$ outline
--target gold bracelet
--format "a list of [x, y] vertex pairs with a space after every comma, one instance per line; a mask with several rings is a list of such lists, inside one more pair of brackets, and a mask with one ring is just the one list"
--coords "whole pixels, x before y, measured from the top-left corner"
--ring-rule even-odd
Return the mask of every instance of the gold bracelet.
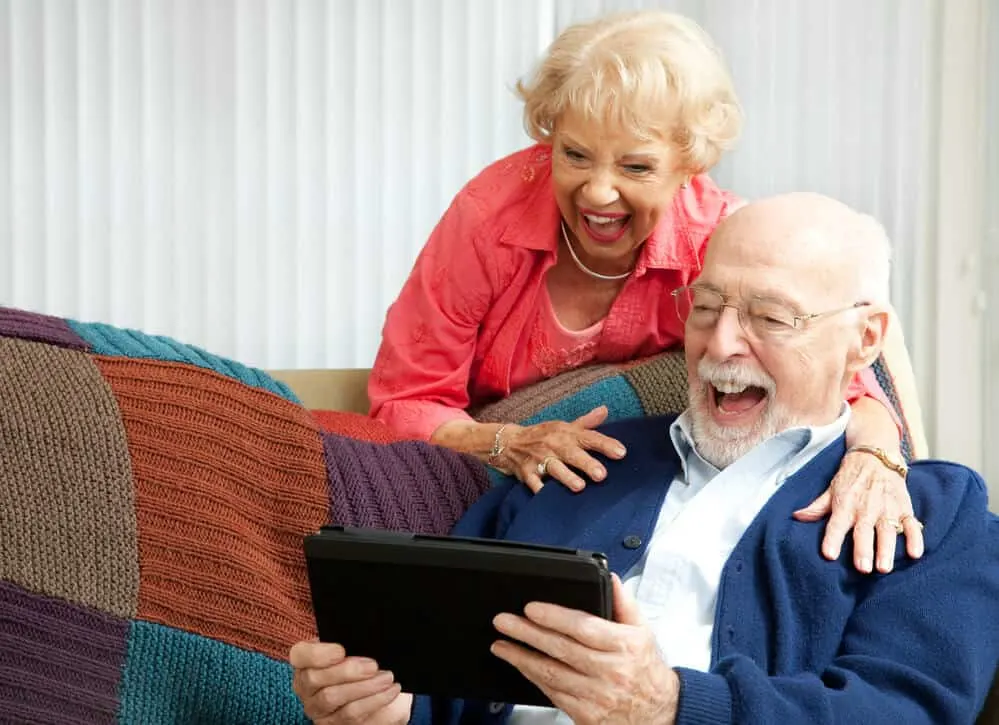
[[907, 477], [908, 469], [905, 464], [893, 460], [885, 450], [874, 446], [858, 445], [850, 447], [847, 451], [847, 454], [854, 452], [862, 452], [870, 454], [877, 458], [885, 467], [901, 476], [904, 480]]
[[492, 464], [494, 460], [502, 454], [506, 447], [501, 442], [501, 435], [505, 428], [510, 424], [504, 423], [497, 429], [494, 439], [493, 446], [487, 458], [487, 463]]

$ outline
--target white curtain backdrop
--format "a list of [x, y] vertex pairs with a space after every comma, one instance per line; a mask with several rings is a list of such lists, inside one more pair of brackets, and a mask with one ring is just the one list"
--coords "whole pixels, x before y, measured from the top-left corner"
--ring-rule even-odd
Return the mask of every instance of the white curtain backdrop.
[[982, 267], [981, 286], [987, 296], [986, 314], [987, 346], [983, 374], [986, 393], [986, 423], [983, 438], [985, 442], [985, 472], [987, 480], [993, 483], [993, 490], [999, 494], [999, 435], [999, 300], [996, 292], [999, 288], [999, 0], [989, 0], [987, 29], [987, 78], [986, 154], [987, 162], [984, 211], [986, 232], [984, 246], [986, 263]]
[[[741, 146], [716, 169], [717, 180], [749, 198], [795, 188], [829, 192], [883, 220], [896, 243], [894, 296], [914, 352], [929, 416], [931, 445], [942, 440], [937, 390], [956, 371], [938, 358], [942, 340], [933, 333], [953, 296], [934, 292], [949, 268], [938, 265], [942, 219], [957, 212], [937, 209], [944, 143], [964, 120], [947, 117], [950, 132], [941, 131], [942, 99], [951, 88], [944, 54], [964, 52], [959, 33], [983, 19], [979, 9], [998, 0], [824, 0], [659, 0], [77, 0], [0, 0], [0, 303], [170, 335], [261, 367], [367, 367], [377, 349], [382, 318], [431, 228], [459, 187], [488, 162], [527, 143], [513, 89], [562, 26], [607, 10], [657, 5], [690, 14], [717, 39], [730, 63], [749, 119]], [[982, 457], [981, 406], [964, 418], [978, 432], [970, 444], [943, 441], [966, 458]]]
[[248, 363], [268, 367], [369, 366], [379, 339], [381, 317], [449, 197], [481, 166], [522, 143], [518, 110], [509, 89], [551, 38], [552, 10], [536, 0], [342, 0], [337, 2], [265, 0], [0, 0], [0, 303], [125, 325], [179, 337]]

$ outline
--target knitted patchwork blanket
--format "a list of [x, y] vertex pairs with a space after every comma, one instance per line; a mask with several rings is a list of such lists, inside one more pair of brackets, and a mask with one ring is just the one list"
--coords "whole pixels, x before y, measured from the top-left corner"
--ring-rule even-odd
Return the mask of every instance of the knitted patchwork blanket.
[[284, 723], [306, 721], [292, 690], [286, 655], [292, 642], [316, 636], [302, 550], [303, 536], [330, 522], [444, 534], [489, 484], [484, 467], [475, 460], [416, 441], [377, 444], [321, 430], [290, 390], [261, 372], [164, 338], [0, 308], [0, 721], [22, 723]]
[[[416, 441], [393, 441], [361, 415], [324, 429], [286, 386], [260, 371], [168, 338], [0, 307], [0, 723], [290, 723], [306, 721], [292, 690], [286, 652], [295, 641], [316, 636], [301, 545], [303, 537], [327, 523], [445, 534], [497, 475], [474, 459]], [[686, 375], [681, 352], [670, 352], [633, 363], [585, 367], [543, 382], [473, 412], [481, 420], [532, 422], [572, 419], [603, 403], [610, 408], [610, 419], [678, 412], [686, 405]], [[876, 370], [889, 399], [898, 402], [891, 377], [880, 361]]]

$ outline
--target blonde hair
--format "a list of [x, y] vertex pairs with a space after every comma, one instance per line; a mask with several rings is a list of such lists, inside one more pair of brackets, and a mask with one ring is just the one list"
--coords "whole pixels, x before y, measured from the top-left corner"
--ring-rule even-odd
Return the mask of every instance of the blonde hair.
[[596, 121], [618, 123], [638, 138], [647, 140], [657, 135], [674, 143], [682, 156], [682, 170], [693, 175], [709, 170], [734, 144], [741, 130], [742, 112], [721, 53], [697, 23], [673, 13], [649, 10], [611, 15], [566, 28], [553, 43], [529, 83], [518, 82], [517, 91], [524, 103], [524, 124], [529, 135], [537, 141], [550, 143], [559, 117], [570, 109]]

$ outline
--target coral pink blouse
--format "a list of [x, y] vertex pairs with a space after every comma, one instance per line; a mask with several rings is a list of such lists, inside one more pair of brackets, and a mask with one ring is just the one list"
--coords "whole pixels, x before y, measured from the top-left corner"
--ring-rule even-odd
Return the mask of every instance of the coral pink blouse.
[[[707, 175], [698, 175], [676, 194], [672, 206], [642, 248], [633, 273], [624, 284], [604, 320], [576, 334], [561, 327], [554, 315], [544, 282], [546, 273], [556, 262], [560, 214], [551, 187], [551, 146], [538, 144], [491, 164], [461, 190], [430, 236], [400, 294], [387, 313], [382, 340], [369, 381], [370, 413], [404, 436], [426, 439], [444, 422], [469, 418], [465, 408], [503, 397], [532, 382], [590, 362], [621, 362], [657, 353], [683, 342], [683, 330], [670, 292], [689, 283], [699, 274], [708, 237], [722, 218], [743, 203], [738, 197], [719, 189]], [[870, 371], [851, 387], [853, 398], [866, 394], [886, 401]]]

